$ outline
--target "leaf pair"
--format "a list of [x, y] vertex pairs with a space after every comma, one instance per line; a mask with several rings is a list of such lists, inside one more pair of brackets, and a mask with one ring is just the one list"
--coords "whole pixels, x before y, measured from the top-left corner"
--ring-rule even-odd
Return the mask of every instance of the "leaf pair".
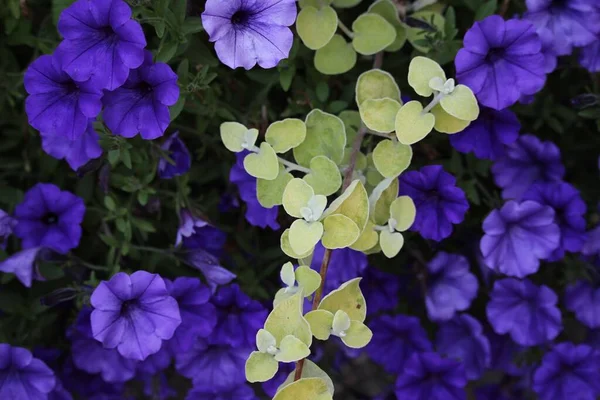
[[300, 266], [294, 270], [294, 268], [291, 262], [287, 262], [283, 266], [280, 272], [280, 278], [286, 287], [281, 289], [276, 293], [274, 301], [274, 306], [276, 306], [282, 301], [301, 291], [304, 297], [309, 297], [317, 290], [321, 283], [321, 278], [319, 273], [306, 266]]

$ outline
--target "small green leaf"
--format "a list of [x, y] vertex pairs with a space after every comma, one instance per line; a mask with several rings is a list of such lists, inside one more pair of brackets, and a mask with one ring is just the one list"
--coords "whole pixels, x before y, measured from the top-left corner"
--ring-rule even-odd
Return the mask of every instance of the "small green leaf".
[[254, 145], [258, 136], [258, 129], [249, 129], [237, 122], [223, 122], [220, 127], [220, 134], [222, 142], [229, 151], [236, 152], [240, 152]]
[[331, 334], [331, 330], [333, 323], [334, 315], [332, 312], [325, 310], [318, 310], [309, 311], [305, 316], [306, 320], [309, 322], [313, 336], [319, 340], [328, 340]]
[[302, 378], [284, 387], [277, 392], [273, 400], [297, 400], [301, 399], [306, 400], [332, 400], [332, 396], [329, 391], [326, 381], [320, 378]]
[[296, 24], [297, 32], [305, 45], [312, 50], [317, 50], [328, 44], [337, 30], [338, 18], [337, 14], [334, 9], [328, 6], [318, 9], [311, 6], [303, 7], [297, 17]]
[[271, 333], [276, 338], [276, 346], [279, 348], [284, 337], [291, 335], [296, 337], [308, 346], [312, 344], [312, 334], [308, 323], [302, 314], [304, 297], [299, 292], [278, 304], [270, 313], [265, 322], [264, 329]]
[[[301, 378], [319, 378], [325, 381], [325, 382], [330, 393], [332, 397], [334, 394], [334, 385], [331, 379], [320, 367], [307, 358], [304, 362], [304, 367], [302, 370]], [[294, 382], [295, 375], [295, 371], [291, 371], [286, 380], [281, 384], [277, 390], [279, 391], [290, 384]]]
[[310, 355], [310, 350], [306, 344], [299, 339], [292, 335], [288, 335], [282, 339], [279, 348], [280, 352], [275, 355], [274, 359], [279, 362], [286, 362], [284, 363], [294, 362], [304, 358]]
[[[281, 271], [280, 272], [280, 278], [285, 285], [289, 287], [293, 287], [294, 286], [296, 281], [295, 277], [294, 268], [291, 262], [286, 262], [282, 267]], [[257, 343], [258, 341], [258, 336], [257, 338]], [[261, 351], [260, 346], [258, 346]]]
[[358, 349], [365, 347], [371, 340], [373, 335], [372, 331], [364, 324], [361, 322], [352, 320], [350, 326], [346, 331], [346, 335], [343, 337], [341, 339], [345, 345], [351, 348]]
[[475, 21], [479, 21], [484, 19], [489, 16], [494, 14], [495, 13], [498, 6], [498, 4], [497, 0], [489, 0], [480, 5], [475, 14]]
[[[442, 33], [442, 38], [445, 31], [445, 19], [440, 13], [429, 11], [420, 11], [409, 16], [413, 19], [421, 21], [425, 24], [432, 26], [438, 31]], [[425, 37], [434, 33], [424, 30], [425, 29], [408, 27], [406, 30], [407, 32], [407, 39], [415, 49], [423, 53], [429, 52], [430, 48], [427, 44]], [[425, 44], [421, 43], [425, 41]]]
[[298, 146], [293, 149], [293, 153], [296, 160], [302, 166], [309, 167], [312, 159], [317, 156], [324, 155], [339, 165], [343, 158], [344, 150], [346, 143], [346, 138], [345, 127], [341, 119], [334, 115], [326, 113], [316, 108], [308, 114], [305, 121], [307, 130], [305, 140]]
[[477, 119], [479, 115], [479, 107], [476, 99], [471, 89], [464, 85], [458, 84], [450, 94], [443, 97], [440, 102], [441, 107], [450, 115], [460, 120], [473, 121]]
[[401, 103], [400, 90], [392, 75], [385, 71], [378, 69], [375, 69], [365, 72], [360, 75], [357, 81], [355, 92], [356, 92], [356, 104], [360, 107], [365, 100], [372, 99], [390, 98], [400, 103]]
[[380, 99], [368, 99], [363, 102], [359, 108], [360, 114], [363, 121], [368, 128], [376, 132], [387, 133], [394, 131], [395, 127], [395, 118], [398, 112], [401, 107], [401, 103], [391, 98], [384, 98]]
[[379, 142], [373, 152], [373, 163], [382, 176], [386, 178], [393, 178], [398, 176], [407, 169], [411, 162], [413, 153], [411, 146], [390, 140], [384, 140]]
[[306, 297], [310, 296], [317, 290], [321, 283], [321, 278], [320, 274], [316, 271], [307, 266], [299, 266], [295, 271], [295, 278], [298, 283], [298, 286], [302, 288], [304, 296]]
[[395, 257], [399, 252], [403, 246], [404, 242], [404, 238], [402, 234], [398, 232], [393, 232], [393, 233], [388, 230], [384, 230], [380, 232], [380, 239], [379, 243], [381, 247], [382, 251], [386, 257], [391, 258]]
[[342, 178], [338, 167], [335, 163], [325, 156], [316, 156], [311, 160], [310, 165], [311, 173], [307, 174], [303, 179], [314, 189], [314, 193], [326, 196], [333, 194], [338, 191], [342, 184]]
[[244, 159], [244, 168], [250, 175], [254, 177], [269, 180], [275, 180], [279, 174], [279, 164], [276, 153], [271, 146], [266, 141], [260, 144], [260, 152], [248, 154]]
[[306, 126], [303, 120], [289, 118], [284, 120], [275, 122], [268, 127], [265, 136], [266, 141], [270, 144], [277, 153], [284, 153], [301, 144], [305, 140], [306, 134]]
[[344, 110], [339, 114], [339, 118], [343, 121], [345, 127], [347, 139], [346, 144], [352, 144], [359, 128], [360, 128], [361, 124], [361, 118], [359, 112], [354, 110]]
[[365, 55], [372, 55], [383, 50], [394, 42], [396, 38], [396, 29], [384, 18], [378, 14], [366, 13], [361, 15], [352, 23], [352, 28], [354, 35], [352, 42], [354, 49], [359, 53]]
[[311, 251], [323, 236], [324, 228], [322, 222], [308, 222], [299, 218], [291, 224], [289, 234], [289, 242], [292, 249], [296, 254], [304, 254]]
[[452, 134], [460, 132], [464, 130], [470, 123], [470, 121], [458, 119], [445, 112], [443, 108], [438, 104], [431, 110], [431, 114], [435, 117], [435, 121], [434, 128], [439, 132], [443, 133]]
[[283, 194], [287, 185], [294, 177], [289, 173], [285, 169], [280, 163], [279, 168], [279, 173], [274, 180], [257, 179], [256, 186], [257, 184], [257, 198], [261, 205], [266, 208], [270, 208], [277, 205], [281, 205], [283, 201]]
[[368, 12], [378, 14], [385, 18], [396, 30], [396, 38], [392, 44], [385, 48], [385, 51], [392, 52], [400, 50], [406, 42], [406, 29], [399, 16], [398, 10], [392, 0], [377, 0], [369, 7]]
[[399, 141], [404, 144], [409, 145], [413, 144], [423, 139], [430, 133], [434, 126], [435, 122], [435, 118], [433, 114], [429, 113], [422, 114], [423, 107], [419, 101], [410, 101], [401, 108], [396, 116], [395, 125], [396, 131], [396, 135]]
[[334, 0], [299, 0], [298, 2], [300, 7], [303, 9], [303, 8], [310, 7], [319, 8], [329, 6], [332, 2]]
[[411, 60], [409, 67], [408, 80], [409, 85], [420, 95], [424, 97], [430, 97], [434, 92], [430, 86], [430, 81], [434, 78], [438, 78], [445, 82], [446, 80], [446, 74], [438, 63], [428, 58], [420, 56], [417, 56]]
[[274, 377], [278, 370], [278, 363], [271, 354], [253, 351], [247, 360], [245, 366], [245, 372], [246, 378], [250, 383], [259, 382], [265, 382]]
[[338, 75], [347, 72], [353, 68], [357, 61], [357, 54], [352, 45], [345, 40], [343, 36], [335, 34], [327, 44], [327, 45], [317, 50], [314, 59], [314, 65], [317, 70], [323, 74], [328, 75]]
[[401, 232], [405, 231], [411, 227], [414, 222], [416, 215], [416, 208], [414, 203], [412, 199], [408, 196], [400, 196], [391, 203], [389, 213], [392, 219], [394, 219], [396, 223], [395, 230]]
[[309, 201], [315, 194], [311, 186], [303, 180], [299, 178], [294, 178], [289, 181], [283, 193], [282, 199], [282, 203], [286, 212], [291, 216], [298, 218], [302, 218], [301, 209], [307, 206]]
[[354, 250], [360, 251], [364, 252], [372, 248], [377, 245], [378, 241], [378, 237], [377, 233], [374, 229], [374, 224], [369, 220], [365, 228], [359, 237], [350, 247]]
[[362, 0], [333, 0], [333, 5], [338, 8], [351, 8], [359, 4]]
[[399, 184], [398, 179], [392, 179], [388, 178], [381, 181], [373, 190], [369, 198], [370, 206], [370, 216], [372, 221], [377, 225], [385, 225], [390, 217], [390, 207], [392, 203], [398, 196]]
[[341, 214], [334, 214], [325, 218], [323, 222], [324, 230], [322, 241], [323, 246], [328, 249], [339, 249], [348, 247], [354, 243], [360, 236], [360, 231], [355, 222], [346, 216]]
[[295, 259], [299, 260], [309, 258], [312, 253], [312, 249], [304, 254], [297, 254], [292, 248], [289, 242], [289, 233], [290, 229], [288, 227], [283, 233], [280, 239], [280, 246], [283, 252], [288, 256]]
[[324, 297], [318, 307], [319, 310], [326, 310], [334, 314], [336, 312], [340, 310], [344, 311], [348, 315], [351, 320], [364, 321], [366, 317], [366, 302], [363, 294], [360, 289], [359, 284], [362, 278], [355, 278], [341, 285], [339, 288], [332, 291]]
[[368, 195], [364, 186], [360, 180], [354, 180], [342, 194], [342, 195], [332, 202], [323, 215], [325, 217], [335, 214], [341, 214], [351, 219], [359, 227], [359, 234], [364, 229], [368, 220], [369, 212], [369, 206]]

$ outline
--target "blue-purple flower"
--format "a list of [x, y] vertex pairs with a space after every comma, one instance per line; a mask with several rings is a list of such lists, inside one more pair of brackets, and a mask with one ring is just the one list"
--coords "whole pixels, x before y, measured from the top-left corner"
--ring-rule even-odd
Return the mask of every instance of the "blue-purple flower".
[[254, 400], [257, 398], [252, 388], [247, 385], [240, 384], [228, 390], [222, 391], [209, 387], [196, 386], [187, 393], [185, 400]]
[[524, 193], [536, 182], [553, 182], [561, 180], [565, 173], [565, 168], [562, 163], [559, 148], [552, 142], [548, 141], [542, 142], [535, 135], [527, 134], [519, 137], [517, 141], [511, 145], [507, 146], [505, 156], [494, 163], [491, 170], [497, 185], [503, 189], [502, 198], [519, 200]]
[[399, 374], [396, 383], [395, 392], [398, 399], [422, 400], [466, 400], [466, 395], [465, 388], [467, 381], [462, 364], [454, 360], [444, 359], [437, 354], [432, 352], [413, 354], [406, 363], [404, 368]]
[[548, 259], [558, 247], [560, 243], [560, 229], [555, 222], [555, 214], [552, 208], [530, 200], [519, 202], [511, 201], [505, 203], [501, 209], [492, 211], [483, 222], [483, 229], [485, 233], [480, 242], [480, 248], [486, 265], [497, 272], [512, 276], [521, 278], [534, 273], [539, 269], [541, 259]]
[[515, 361], [524, 348], [513, 341], [509, 335], [498, 335], [491, 329], [486, 330], [486, 337], [489, 339], [491, 351], [491, 362], [490, 369], [500, 371], [512, 376], [519, 376], [523, 374], [525, 367], [517, 365]]
[[[324, 295], [337, 288], [344, 283], [361, 275], [366, 270], [368, 263], [367, 257], [364, 253], [348, 248], [343, 248], [335, 251], [330, 255], [327, 278], [324, 284]], [[310, 267], [315, 271], [319, 271], [321, 266], [325, 251], [323, 246], [319, 241], [314, 249], [312, 260]]]
[[166, 139], [164, 143], [162, 144], [161, 149], [166, 152], [170, 160], [168, 160], [164, 157], [161, 157], [158, 164], [158, 174], [163, 179], [168, 179], [185, 174], [191, 168], [191, 159], [190, 154], [185, 144], [179, 136], [178, 131]]
[[31, 287], [32, 282], [36, 269], [38, 259], [42, 256], [44, 248], [39, 247], [26, 249], [12, 255], [0, 262], [0, 271], [7, 273], [13, 273], [22, 284], [27, 287]]
[[120, 354], [127, 358], [141, 361], [160, 350], [163, 341], [172, 338], [175, 331], [181, 322], [179, 308], [176, 300], [168, 293], [163, 279], [159, 275], [140, 270], [131, 275], [121, 272], [117, 273], [108, 281], [102, 281], [94, 291], [91, 297], [91, 303], [94, 309], [91, 315], [91, 325], [94, 338], [102, 343], [105, 348], [117, 348]]
[[30, 351], [24, 348], [18, 347], [14, 347], [3, 342], [0, 346], [0, 398], [8, 400], [47, 400], [49, 393], [55, 388], [56, 380], [53, 371], [41, 360], [33, 357]]
[[[384, 310], [392, 310], [397, 306], [399, 294], [402, 286], [399, 276], [382, 271], [372, 266], [366, 268], [365, 272], [361, 281], [360, 286], [364, 294], [368, 306], [367, 311], [370, 316]], [[332, 258], [337, 252], [337, 251], [332, 254]], [[329, 270], [328, 275], [327, 279], [329, 279]]]
[[219, 259], [210, 252], [201, 248], [196, 248], [186, 251], [183, 255], [184, 260], [187, 264], [200, 271], [204, 276], [208, 285], [213, 293], [218, 286], [229, 284], [237, 276], [227, 269], [220, 265]]
[[16, 221], [7, 213], [4, 210], [0, 209], [0, 248], [5, 249], [6, 245], [7, 238], [12, 235], [14, 226], [16, 225]]
[[458, 224], [463, 221], [465, 214], [469, 207], [465, 194], [462, 189], [456, 186], [456, 178], [442, 169], [441, 165], [430, 165], [422, 168], [418, 171], [411, 171], [403, 173], [400, 177], [400, 195], [408, 195], [414, 202], [417, 210], [416, 219], [410, 230], [419, 232], [424, 238], [439, 241], [450, 236], [453, 230], [453, 224]]
[[575, 345], [571, 343], [560, 343], [543, 357], [541, 365], [535, 372], [533, 380], [533, 389], [538, 395], [540, 400], [595, 400], [600, 394], [600, 355], [595, 349], [587, 345]]
[[546, 285], [537, 286], [527, 279], [520, 280], [509, 278], [495, 282], [487, 307], [487, 313], [488, 319], [495, 332], [499, 334], [509, 334], [515, 343], [525, 346], [533, 346], [545, 343], [556, 338], [562, 329], [561, 314], [557, 306], [558, 296]]
[[573, 312], [578, 320], [586, 326], [593, 329], [600, 328], [600, 289], [595, 288], [587, 282], [580, 281], [570, 286], [565, 290], [565, 305], [567, 309]]
[[481, 107], [478, 119], [470, 124], [467, 128], [460, 132], [449, 136], [451, 145], [459, 151], [464, 153], [473, 152], [476, 157], [484, 159], [495, 160], [501, 157], [505, 154], [505, 146], [513, 143], [517, 140], [521, 125], [516, 116], [511, 110], [507, 109], [499, 111], [486, 107]]
[[600, 72], [600, 35], [598, 35], [597, 39], [590, 44], [584, 47], [580, 50], [579, 63], [591, 73]]
[[91, 80], [101, 88], [113, 90], [121, 86], [127, 79], [131, 70], [140, 66], [144, 58], [145, 36], [139, 23], [131, 18], [131, 9], [124, 0], [78, 0], [63, 11], [60, 16], [58, 23], [58, 29], [64, 39], [57, 48], [57, 54], [60, 58], [63, 70], [76, 81], [81, 82]]
[[501, 110], [512, 105], [523, 95], [531, 95], [541, 90], [545, 83], [546, 77], [544, 69], [545, 60], [541, 52], [542, 43], [532, 22], [514, 19], [506, 21], [500, 16], [493, 15], [475, 23], [464, 36], [464, 46], [458, 53], [455, 60], [458, 81], [470, 87], [476, 96], [480, 104], [497, 110]]
[[65, 136], [54, 134], [48, 134], [41, 132], [42, 147], [45, 152], [56, 159], [65, 159], [71, 168], [75, 171], [93, 159], [99, 158], [102, 154], [102, 148], [99, 143], [99, 137], [93, 126], [93, 122], [89, 120], [86, 130], [76, 138], [72, 140]]
[[219, 58], [223, 63], [231, 68], [243, 67], [248, 70], [257, 64], [263, 68], [273, 68], [283, 59], [288, 57], [293, 41], [293, 34], [288, 27], [295, 22], [297, 12], [295, 0], [260, 0], [249, 2], [242, 0], [221, 1], [217, 0], [207, 0], [205, 10], [202, 14], [203, 25], [209, 36], [211, 42], [215, 42], [215, 49]]
[[14, 214], [17, 223], [14, 229], [14, 234], [22, 240], [22, 247], [26, 249], [37, 247], [46, 247], [63, 254], [78, 246], [82, 232], [81, 224], [85, 213], [85, 205], [81, 198], [67, 191], [61, 191], [57, 186], [50, 184], [38, 183], [25, 193], [23, 201], [16, 206]]
[[484, 335], [482, 325], [474, 318], [467, 314], [461, 314], [448, 321], [441, 324], [436, 336], [436, 348], [437, 352], [450, 358], [460, 360], [464, 365], [466, 377], [470, 380], [478, 380], [490, 365], [491, 361], [491, 349], [489, 339]]
[[438, 321], [452, 319], [457, 311], [463, 311], [469, 308], [470, 304], [477, 295], [478, 285], [477, 278], [469, 270], [469, 265], [468, 261], [464, 256], [442, 252], [438, 252], [436, 256], [427, 265], [427, 289], [425, 302], [430, 320]]
[[180, 212], [180, 222], [179, 227], [177, 233], [175, 245], [178, 246], [182, 243], [183, 238], [188, 238], [195, 234], [196, 234], [196, 228], [203, 228], [210, 225], [208, 222], [201, 218], [195, 217], [191, 211], [187, 209], [182, 209]]
[[149, 356], [144, 360], [137, 363], [137, 368], [136, 372], [138, 378], [151, 377], [155, 376], [159, 374], [170, 366], [172, 359], [172, 355], [167, 345], [163, 345], [158, 352], [154, 353]]
[[144, 62], [136, 69], [131, 71], [127, 80], [123, 85], [110, 92], [105, 92], [103, 103], [105, 107], [103, 114], [106, 125], [115, 134], [128, 138], [134, 137], [139, 133], [143, 139], [150, 140], [155, 139], [163, 135], [170, 122], [169, 106], [175, 105], [179, 97], [179, 88], [177, 84], [177, 76], [170, 66], [164, 63], [154, 63], [150, 51], [144, 51]]

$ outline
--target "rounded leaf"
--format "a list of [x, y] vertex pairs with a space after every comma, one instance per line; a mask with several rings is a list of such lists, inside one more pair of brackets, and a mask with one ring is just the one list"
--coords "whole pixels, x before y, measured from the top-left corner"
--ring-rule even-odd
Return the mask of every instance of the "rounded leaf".
[[348, 315], [342, 310], [338, 310], [334, 315], [332, 326], [332, 332], [338, 336], [346, 331], [351, 326], [351, 321]]
[[313, 336], [320, 340], [327, 340], [330, 336], [333, 323], [334, 315], [332, 312], [325, 310], [315, 310], [308, 312], [305, 316], [306, 320], [309, 322]]
[[299, 0], [298, 2], [300, 7], [303, 8], [308, 7], [312, 7], [319, 8], [328, 6], [334, 1], [332, 0]]
[[278, 349], [284, 337], [291, 335], [299, 339], [309, 347], [312, 342], [312, 335], [309, 324], [304, 317], [302, 312], [304, 299], [302, 293], [298, 292], [291, 297], [280, 302], [271, 312], [265, 321], [264, 328], [268, 331], [275, 337]]
[[424, 97], [428, 97], [432, 95], [433, 91], [429, 84], [431, 79], [436, 78], [440, 78], [444, 83], [446, 80], [446, 76], [444, 71], [440, 65], [435, 61], [425, 57], [417, 56], [411, 60], [409, 67], [408, 80], [409, 85], [414, 89], [416, 93]]
[[359, 234], [364, 228], [368, 220], [369, 212], [369, 204], [367, 192], [360, 180], [354, 180], [344, 192], [336, 199], [330, 205], [323, 215], [325, 217], [335, 214], [341, 214], [351, 219], [359, 227]]
[[279, 348], [280, 351], [276, 354], [275, 353], [274, 359], [279, 362], [283, 362], [288, 363], [297, 361], [310, 355], [310, 350], [306, 344], [299, 339], [292, 335], [288, 335], [282, 339]]
[[377, 225], [385, 225], [388, 221], [390, 217], [390, 206], [395, 199], [398, 197], [399, 183], [398, 179], [387, 178], [381, 181], [373, 190], [369, 198], [370, 208], [370, 216], [372, 221]]
[[220, 127], [220, 133], [221, 139], [226, 148], [231, 151], [237, 153], [254, 146], [259, 133], [257, 129], [249, 129], [237, 122], [223, 122]]
[[[326, 383], [329, 391], [332, 396], [334, 395], [334, 385], [331, 379], [320, 367], [307, 358], [304, 362], [304, 366], [302, 370], [301, 378], [318, 378], [323, 379]], [[279, 391], [283, 388], [294, 382], [295, 371], [291, 371], [286, 380], [281, 384], [277, 390]]]
[[324, 228], [322, 222], [307, 222], [304, 220], [299, 219], [294, 221], [290, 227], [289, 238], [289, 243], [293, 251], [297, 254], [304, 254], [311, 251], [323, 236]]
[[421, 140], [429, 134], [433, 128], [435, 123], [435, 117], [430, 113], [422, 114], [423, 108], [420, 102], [416, 101], [411, 101], [403, 105], [396, 116], [395, 124], [396, 134], [399, 141], [404, 144], [409, 145], [413, 144]]
[[278, 363], [271, 354], [263, 353], [254, 350], [246, 361], [245, 370], [246, 380], [251, 383], [260, 382], [266, 382], [274, 377], [278, 370]]
[[302, 288], [303, 295], [306, 297], [310, 296], [317, 290], [321, 283], [321, 278], [320, 274], [316, 271], [307, 266], [302, 265], [298, 267], [295, 272], [295, 279], [298, 283], [298, 286]]
[[360, 234], [359, 228], [353, 220], [342, 214], [334, 214], [325, 218], [323, 222], [324, 230], [322, 241], [323, 246], [328, 249], [339, 249], [348, 247], [354, 243], [359, 238]]
[[282, 267], [280, 271], [280, 278], [285, 285], [289, 287], [291, 287], [295, 286], [296, 281], [294, 268], [291, 262], [286, 262]]
[[452, 134], [460, 132], [464, 130], [470, 123], [470, 121], [464, 120], [459, 119], [454, 117], [449, 114], [438, 104], [431, 110], [431, 114], [435, 116], [435, 122], [434, 127], [436, 131], [443, 133]]
[[399, 252], [403, 246], [404, 242], [404, 238], [402, 234], [398, 232], [391, 233], [387, 230], [380, 231], [380, 237], [379, 244], [383, 253], [386, 257], [391, 258], [395, 257]]
[[294, 251], [291, 246], [289, 240], [289, 234], [290, 230], [288, 227], [283, 233], [280, 239], [280, 246], [283, 252], [288, 256], [295, 259], [300, 260], [308, 258], [312, 253], [312, 249], [303, 254], [299, 254]]
[[378, 240], [379, 238], [377, 233], [374, 229], [374, 224], [369, 220], [365, 228], [357, 240], [349, 247], [355, 250], [364, 252], [369, 250], [378, 244]]
[[314, 195], [314, 191], [310, 185], [300, 178], [292, 178], [287, 184], [282, 196], [282, 203], [285, 210], [289, 215], [297, 218], [301, 218], [303, 217], [301, 212], [302, 208], [307, 207], [309, 201]]
[[284, 167], [280, 163], [279, 168], [279, 172], [277, 176], [274, 180], [257, 179], [256, 183], [257, 197], [258, 200], [261, 205], [266, 208], [270, 208], [274, 206], [282, 204], [284, 191], [288, 183], [293, 179], [293, 175], [286, 171]]
[[325, 156], [315, 156], [310, 162], [310, 167], [311, 173], [305, 175], [303, 179], [313, 188], [315, 194], [320, 195], [328, 196], [338, 191], [342, 184], [342, 178], [338, 166], [331, 160]]
[[400, 103], [401, 103], [401, 93], [399, 88], [392, 75], [385, 71], [378, 69], [374, 69], [365, 72], [360, 75], [357, 81], [355, 92], [356, 92], [356, 104], [360, 107], [365, 100], [372, 99], [390, 98]]
[[359, 4], [362, 0], [333, 0], [333, 5], [338, 8], [351, 8]]
[[464, 85], [458, 84], [450, 94], [443, 97], [439, 103], [444, 110], [445, 111], [452, 116], [460, 120], [473, 121], [477, 119], [479, 115], [479, 107], [476, 99], [471, 89]]
[[[445, 28], [445, 18], [439, 13], [428, 11], [420, 11], [411, 15], [411, 18], [418, 20], [429, 26], [431, 26], [444, 36]], [[432, 35], [431, 28], [427, 29], [407, 27], [406, 31], [408, 40], [414, 48], [423, 53], [427, 53], [430, 49], [429, 47], [419, 43], [424, 39], [426, 35]]]
[[387, 20], [396, 30], [396, 38], [392, 44], [385, 48], [385, 51], [394, 52], [402, 48], [406, 41], [407, 36], [405, 26], [401, 21], [399, 15], [398, 10], [394, 3], [390, 0], [378, 0], [369, 7], [368, 12], [378, 14]]
[[338, 20], [337, 14], [333, 8], [328, 6], [319, 9], [309, 6], [302, 9], [297, 16], [296, 25], [297, 32], [304, 44], [311, 50], [317, 50], [328, 44], [337, 30]]
[[373, 163], [382, 176], [386, 178], [395, 178], [408, 168], [411, 162], [413, 153], [411, 146], [390, 140], [384, 140], [379, 142], [373, 152]]
[[346, 133], [347, 139], [346, 144], [352, 144], [357, 133], [361, 125], [361, 118], [359, 112], [354, 110], [344, 110], [338, 115], [343, 122], [345, 126]]
[[416, 208], [414, 203], [412, 199], [408, 196], [400, 196], [391, 203], [390, 208], [390, 215], [396, 222], [395, 230], [401, 232], [405, 231], [411, 227], [414, 222], [416, 215]]
[[387, 133], [394, 131], [395, 127], [395, 118], [401, 106], [401, 103], [391, 98], [384, 98], [380, 99], [368, 99], [363, 102], [359, 108], [361, 118], [368, 128], [376, 132]]
[[251, 176], [267, 180], [272, 180], [276, 179], [279, 173], [279, 164], [277, 156], [274, 150], [267, 142], [261, 143], [259, 152], [248, 154], [244, 159], [244, 168]]
[[383, 50], [394, 42], [396, 38], [396, 29], [384, 18], [378, 14], [370, 13], [361, 14], [352, 24], [352, 28], [354, 35], [352, 42], [354, 49], [359, 53], [365, 55], [372, 55]]
[[302, 378], [284, 387], [277, 392], [273, 400], [297, 400], [301, 399], [306, 400], [332, 400], [332, 396], [327, 385], [326, 381], [320, 378]]
[[343, 36], [335, 34], [327, 44], [327, 45], [317, 50], [314, 59], [314, 65], [317, 70], [323, 74], [328, 75], [335, 75], [342, 74], [352, 69], [355, 65], [357, 61], [357, 54], [352, 45], [345, 40]]
[[341, 119], [334, 115], [315, 109], [307, 115], [305, 124], [307, 128], [306, 137], [303, 143], [293, 149], [293, 153], [296, 160], [302, 166], [309, 167], [312, 159], [317, 156], [323, 155], [330, 159], [339, 165], [342, 161], [346, 144], [346, 138], [345, 127]]
[[351, 348], [357, 349], [365, 347], [371, 340], [373, 335], [372, 331], [364, 324], [361, 322], [353, 320], [350, 324], [350, 326], [346, 332], [346, 336], [342, 337], [341, 339], [345, 345]]
[[346, 312], [351, 320], [364, 321], [366, 317], [366, 302], [359, 285], [362, 278], [355, 278], [341, 285], [339, 288], [332, 291], [324, 297], [318, 307], [319, 310], [326, 310], [334, 314], [339, 310]]
[[276, 153], [284, 153], [301, 144], [305, 140], [306, 134], [306, 126], [303, 120], [293, 118], [289, 118], [284, 120], [275, 122], [270, 125], [267, 130], [265, 136], [266, 141], [272, 146]]

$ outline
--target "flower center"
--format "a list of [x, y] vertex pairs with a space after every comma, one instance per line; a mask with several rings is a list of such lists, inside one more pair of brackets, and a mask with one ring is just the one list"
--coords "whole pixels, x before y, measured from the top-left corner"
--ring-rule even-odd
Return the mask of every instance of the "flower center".
[[247, 23], [249, 18], [249, 14], [246, 11], [242, 10], [238, 10], [232, 15], [231, 19], [231, 23], [234, 25], [243, 25]]
[[121, 310], [121, 315], [129, 315], [136, 305], [136, 301], [134, 300], [127, 300], [122, 303]]
[[486, 57], [486, 60], [493, 63], [503, 58], [504, 58], [504, 54], [505, 50], [504, 48], [490, 48]]
[[153, 91], [153, 86], [146, 82], [142, 82], [139, 84], [139, 88], [142, 93], [149, 93]]
[[53, 225], [57, 223], [59, 218], [58, 215], [52, 212], [48, 212], [43, 218], [44, 223], [47, 225]]

